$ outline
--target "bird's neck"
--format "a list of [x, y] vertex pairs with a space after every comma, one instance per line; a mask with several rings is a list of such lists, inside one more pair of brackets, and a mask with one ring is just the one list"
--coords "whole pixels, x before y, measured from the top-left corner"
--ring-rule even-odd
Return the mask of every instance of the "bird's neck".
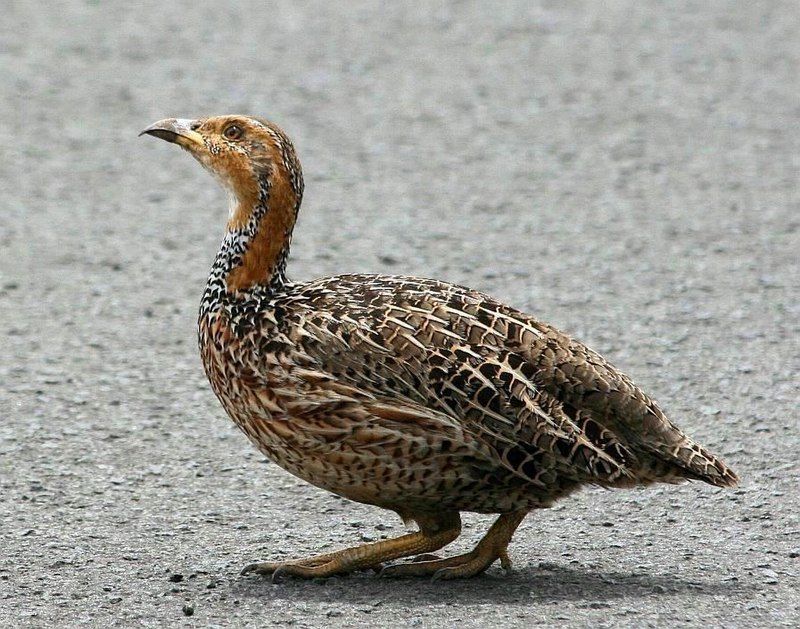
[[222, 243], [212, 268], [203, 302], [203, 309], [212, 310], [226, 302], [251, 298], [254, 292], [278, 292], [286, 285], [285, 269], [292, 233], [301, 198], [287, 179], [279, 177], [265, 178], [250, 190], [241, 192], [231, 204], [230, 216]]

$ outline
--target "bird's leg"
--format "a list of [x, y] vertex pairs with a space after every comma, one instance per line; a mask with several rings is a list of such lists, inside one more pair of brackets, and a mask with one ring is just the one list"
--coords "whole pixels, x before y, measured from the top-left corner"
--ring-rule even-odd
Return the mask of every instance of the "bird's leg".
[[434, 580], [470, 577], [482, 573], [498, 559], [505, 570], [511, 569], [511, 562], [507, 553], [507, 547], [515, 531], [526, 515], [528, 511], [518, 511], [501, 515], [471, 552], [453, 557], [435, 560], [406, 563], [388, 566], [381, 571], [381, 576], [421, 576], [432, 575]]
[[285, 575], [306, 578], [326, 577], [380, 566], [382, 562], [437, 550], [450, 543], [460, 534], [461, 528], [460, 516], [456, 511], [442, 514], [414, 517], [421, 530], [396, 538], [367, 544], [334, 552], [295, 561], [254, 563], [245, 567], [241, 573], [273, 574], [273, 580]]

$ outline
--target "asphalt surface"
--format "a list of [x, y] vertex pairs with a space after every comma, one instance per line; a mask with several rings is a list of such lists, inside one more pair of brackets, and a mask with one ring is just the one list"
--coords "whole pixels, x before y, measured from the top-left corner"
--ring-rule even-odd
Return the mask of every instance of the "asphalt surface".
[[[447, 8], [396, 3], [53, 2], [47, 5], [9, 0], [0, 26], [0, 626], [231, 626], [289, 624], [300, 626], [790, 626], [800, 620], [800, 481], [798, 419], [800, 236], [800, 10], [795, 2], [458, 2]], [[723, 456], [744, 480], [736, 491], [696, 484], [617, 492], [588, 490], [526, 520], [511, 547], [516, 570], [507, 576], [498, 568], [467, 582], [389, 581], [367, 574], [312, 583], [239, 577], [239, 568], [256, 559], [298, 556], [403, 533], [395, 514], [338, 499], [304, 484], [262, 459], [224, 415], [205, 380], [195, 346], [195, 312], [225, 221], [226, 200], [211, 178], [177, 148], [135, 134], [157, 118], [246, 112], [272, 118], [295, 139], [306, 172], [306, 194], [289, 268], [296, 279], [353, 271], [419, 274], [472, 285], [557, 325], [599, 350], [653, 393], [678, 425]], [[458, 551], [477, 541], [490, 520], [470, 514]]]

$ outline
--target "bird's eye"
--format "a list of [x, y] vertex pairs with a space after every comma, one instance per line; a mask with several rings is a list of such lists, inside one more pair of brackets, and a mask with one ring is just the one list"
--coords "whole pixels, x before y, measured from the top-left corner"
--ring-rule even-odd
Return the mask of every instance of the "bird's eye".
[[232, 124], [224, 129], [223, 134], [224, 137], [229, 140], [237, 140], [241, 138], [243, 134], [243, 130], [240, 126], [235, 124]]

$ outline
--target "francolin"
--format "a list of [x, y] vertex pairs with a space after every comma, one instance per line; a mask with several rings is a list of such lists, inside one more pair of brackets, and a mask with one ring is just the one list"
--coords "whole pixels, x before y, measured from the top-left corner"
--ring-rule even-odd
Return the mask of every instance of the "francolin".
[[[205, 370], [214, 392], [231, 418], [265, 456], [299, 478], [341, 496], [396, 512], [405, 521], [415, 521], [418, 532], [304, 559], [251, 564], [243, 571], [311, 578], [382, 567], [382, 575], [428, 575], [444, 580], [477, 575], [497, 560], [509, 568], [507, 547], [515, 530], [530, 510], [548, 507], [586, 484], [613, 488], [697, 479], [723, 488], [735, 485], [738, 477], [725, 464], [670, 422], [654, 400], [596, 352], [536, 318], [469, 288], [431, 279], [384, 275], [343, 275], [304, 282], [289, 281], [285, 269], [292, 233], [303, 194], [302, 170], [291, 141], [275, 124], [257, 118], [235, 115], [192, 120], [167, 118], [141, 132], [180, 145], [209, 170], [231, 195], [226, 232], [210, 273], [199, 311], [199, 346]], [[461, 531], [461, 511], [500, 514], [473, 551], [446, 559], [428, 555], [453, 541]], [[383, 566], [385, 562], [418, 555], [417, 560]]]

